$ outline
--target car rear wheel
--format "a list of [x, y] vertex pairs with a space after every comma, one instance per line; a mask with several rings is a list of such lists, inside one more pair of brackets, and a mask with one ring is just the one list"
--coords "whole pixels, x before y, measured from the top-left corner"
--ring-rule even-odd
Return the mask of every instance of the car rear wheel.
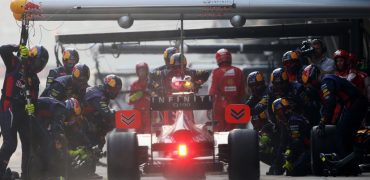
[[335, 142], [336, 126], [334, 125], [326, 125], [325, 127], [325, 131], [324, 136], [319, 136], [318, 126], [314, 126], [311, 131], [311, 163], [312, 173], [317, 176], [322, 176], [323, 174], [323, 165], [320, 159], [320, 153], [328, 154], [329, 153], [336, 153]]
[[256, 130], [246, 129], [237, 129], [230, 132], [228, 137], [229, 151], [229, 164], [228, 171], [229, 179], [241, 179], [258, 180], [260, 176], [259, 152], [258, 149], [258, 136]]
[[108, 134], [107, 143], [107, 155], [108, 177], [109, 180], [136, 180], [140, 179], [140, 174], [138, 160], [138, 140], [135, 132], [123, 132], [115, 130]]

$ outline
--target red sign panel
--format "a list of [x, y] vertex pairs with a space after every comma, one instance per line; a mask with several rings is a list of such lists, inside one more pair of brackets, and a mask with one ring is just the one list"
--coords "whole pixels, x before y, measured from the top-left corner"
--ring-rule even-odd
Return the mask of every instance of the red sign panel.
[[121, 111], [116, 111], [115, 116], [116, 128], [121, 129], [139, 129], [141, 126], [141, 115], [140, 111], [136, 110], [119, 110]]
[[251, 118], [250, 113], [250, 108], [248, 105], [242, 104], [230, 104], [226, 107], [225, 112], [225, 116], [226, 122], [227, 122], [231, 124], [245, 124], [249, 122]]

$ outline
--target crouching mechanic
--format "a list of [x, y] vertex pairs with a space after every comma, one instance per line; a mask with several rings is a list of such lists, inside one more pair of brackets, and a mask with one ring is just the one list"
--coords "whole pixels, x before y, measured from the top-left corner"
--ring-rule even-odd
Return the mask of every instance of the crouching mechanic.
[[65, 103], [49, 97], [40, 97], [36, 103], [35, 122], [32, 126], [32, 143], [33, 153], [41, 162], [40, 166], [35, 166], [34, 164], [30, 164], [30, 169], [36, 170], [37, 168], [38, 172], [30, 172], [31, 176], [30, 179], [57, 177], [66, 177], [68, 169], [67, 168], [68, 161], [67, 154], [67, 140], [65, 134], [64, 127], [65, 123], [77, 119], [81, 114], [81, 109], [80, 104], [75, 98], [66, 99]]
[[[85, 132], [89, 140], [89, 144], [85, 145], [90, 148], [97, 146], [99, 151], [102, 152], [102, 149], [105, 143], [105, 138], [106, 134], [114, 128], [114, 120], [115, 118], [114, 111], [109, 108], [110, 100], [115, 99], [118, 95], [121, 90], [122, 86], [122, 80], [117, 76], [112, 74], [108, 75], [104, 78], [103, 85], [96, 86], [87, 88], [85, 97], [83, 103], [83, 115], [86, 120], [87, 126]], [[94, 165], [88, 175], [96, 176], [95, 171], [95, 167]], [[100, 154], [97, 155], [100, 156]]]
[[280, 143], [276, 154], [280, 158], [285, 160], [283, 167], [286, 171], [286, 176], [303, 176], [307, 175], [310, 171], [310, 143], [309, 139], [310, 133], [310, 128], [309, 121], [303, 116], [293, 111], [294, 108], [292, 106], [295, 104], [290, 103], [288, 99], [284, 98], [277, 98], [273, 103], [273, 110], [277, 121], [277, 125], [280, 130]]
[[269, 120], [268, 115], [268, 90], [263, 73], [259, 71], [254, 71], [249, 74], [247, 78], [247, 84], [251, 95], [245, 103], [251, 108], [252, 123], [254, 128], [259, 134], [260, 156], [260, 160], [266, 164], [271, 165], [273, 157], [273, 145], [272, 139], [276, 137], [273, 134], [273, 130], [274, 124]]
[[[332, 74], [326, 74], [320, 78], [320, 72], [317, 66], [313, 65], [309, 65], [303, 70], [302, 79], [305, 84], [312, 84], [316, 89], [321, 89], [322, 99], [323, 99], [322, 104], [321, 115], [322, 115], [319, 126], [319, 134], [324, 135], [325, 133], [325, 124], [331, 124], [336, 125], [336, 141], [335, 143], [339, 159], [343, 158], [352, 152], [356, 133], [359, 128], [367, 110], [367, 99], [347, 80]], [[358, 165], [354, 161], [341, 173], [357, 175], [358, 171]]]

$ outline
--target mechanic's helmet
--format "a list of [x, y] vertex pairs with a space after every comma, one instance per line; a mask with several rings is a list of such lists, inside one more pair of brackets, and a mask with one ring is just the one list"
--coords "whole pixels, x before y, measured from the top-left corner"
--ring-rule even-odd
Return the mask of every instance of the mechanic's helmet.
[[109, 75], [107, 75], [104, 79], [104, 83], [103, 81], [105, 93], [110, 99], [112, 99], [116, 98], [119, 93], [120, 92], [122, 87], [122, 83], [121, 79], [118, 76], [111, 74]]
[[285, 68], [289, 69], [293, 67], [293, 66], [299, 62], [298, 55], [299, 54], [295, 51], [288, 51], [285, 53], [284, 54], [282, 58], [282, 63]]
[[90, 75], [90, 71], [88, 66], [84, 64], [78, 63], [73, 67], [72, 72], [72, 80], [74, 84], [87, 86], [87, 83], [89, 79]]
[[283, 68], [278, 68], [276, 69], [272, 72], [270, 77], [270, 81], [273, 85], [278, 84], [288, 83], [289, 82], [288, 77], [288, 76], [285, 69]]
[[323, 41], [319, 39], [314, 39], [311, 41], [311, 45], [320, 44], [320, 48], [321, 46], [322, 53], [326, 53], [327, 49], [326, 44], [325, 46], [325, 42], [324, 44]]
[[272, 85], [273, 92], [277, 95], [280, 96], [284, 94], [287, 90], [289, 83], [289, 81], [287, 73], [285, 69], [283, 68], [277, 68], [272, 72], [270, 77], [270, 81]]
[[149, 68], [147, 63], [143, 62], [136, 64], [136, 73], [138, 77], [147, 77], [147, 76], [149, 73]]
[[320, 74], [320, 70], [317, 65], [312, 64], [310, 65], [309, 65], [303, 70], [302, 75], [302, 80], [305, 86], [306, 85], [310, 84], [316, 86], [317, 86], [319, 82]]
[[[348, 51], [340, 49], [339, 49], [335, 51], [333, 57], [337, 71], [344, 71], [348, 69], [350, 65], [350, 63], [348, 59], [349, 59], [349, 55]], [[339, 61], [340, 58], [341, 66], [337, 66], [339, 65], [338, 61]]]
[[173, 54], [178, 53], [178, 49], [175, 47], [169, 47], [166, 49], [165, 50], [163, 54], [163, 56], [165, 63], [165, 65], [168, 66], [170, 62], [170, 59]]
[[75, 64], [77, 64], [79, 61], [79, 55], [77, 51], [75, 49], [71, 48], [68, 48], [63, 51], [63, 56], [62, 58], [63, 64], [67, 72], [71, 72], [71, 71]]
[[265, 80], [263, 73], [259, 71], [254, 71], [249, 74], [247, 78], [247, 84], [250, 89], [251, 89], [253, 94], [258, 93], [262, 93], [264, 92], [266, 87]]
[[288, 100], [289, 99], [283, 98], [279, 98], [275, 100], [274, 101], [272, 105], [272, 110], [274, 113], [280, 110], [286, 111], [287, 110], [291, 109], [290, 104]]
[[172, 55], [170, 59], [169, 67], [173, 69], [180, 69], [181, 67], [185, 68], [187, 66], [187, 62], [186, 58], [183, 54], [179, 53], [176, 53]]
[[82, 112], [81, 113], [81, 108], [80, 104], [78, 100], [74, 98], [70, 98], [65, 101], [65, 105], [67, 110], [71, 115], [80, 116]]
[[224, 63], [229, 64], [233, 63], [232, 62], [232, 58], [231, 54], [228, 50], [223, 48], [223, 49], [218, 50], [216, 53], [215, 57], [218, 65], [220, 65]]
[[349, 57], [349, 55], [348, 51], [340, 49], [339, 49], [335, 51], [333, 57], [334, 61], [335, 60], [340, 57], [344, 58], [346, 61]]
[[288, 114], [291, 113], [292, 110], [291, 103], [289, 103], [288, 99], [284, 98], [277, 98], [272, 104], [272, 110], [275, 115], [275, 116], [279, 123], [287, 124], [285, 123], [287, 123], [287, 119], [286, 119]]
[[48, 50], [47, 52], [46, 48], [40, 45], [35, 45], [37, 46], [32, 47], [29, 52], [29, 67], [31, 72], [36, 73], [40, 72], [46, 65], [48, 61], [49, 57]]

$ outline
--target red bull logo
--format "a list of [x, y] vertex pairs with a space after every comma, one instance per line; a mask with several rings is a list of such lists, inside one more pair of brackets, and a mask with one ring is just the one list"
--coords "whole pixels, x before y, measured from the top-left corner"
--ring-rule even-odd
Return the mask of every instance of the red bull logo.
[[28, 19], [32, 19], [36, 16], [42, 16], [40, 15], [41, 13], [41, 6], [42, 5], [31, 2], [27, 2], [25, 5], [24, 9], [26, 14], [26, 18]]
[[32, 2], [28, 2], [26, 3], [24, 9], [25, 7], [26, 12], [30, 10], [40, 10], [40, 5]]
[[38, 54], [38, 48], [36, 47], [34, 47], [30, 50], [29, 55], [31, 57], [36, 57]]
[[64, 61], [68, 61], [70, 59], [71, 55], [69, 51], [64, 51], [63, 54], [63, 59]]
[[115, 87], [116, 85], [116, 80], [112, 78], [114, 77], [112, 76], [108, 76], [108, 77], [104, 79], [105, 83], [109, 85], [111, 87]]
[[80, 74], [80, 70], [74, 67], [72, 71], [72, 73], [75, 78], [79, 78], [81, 73]]

